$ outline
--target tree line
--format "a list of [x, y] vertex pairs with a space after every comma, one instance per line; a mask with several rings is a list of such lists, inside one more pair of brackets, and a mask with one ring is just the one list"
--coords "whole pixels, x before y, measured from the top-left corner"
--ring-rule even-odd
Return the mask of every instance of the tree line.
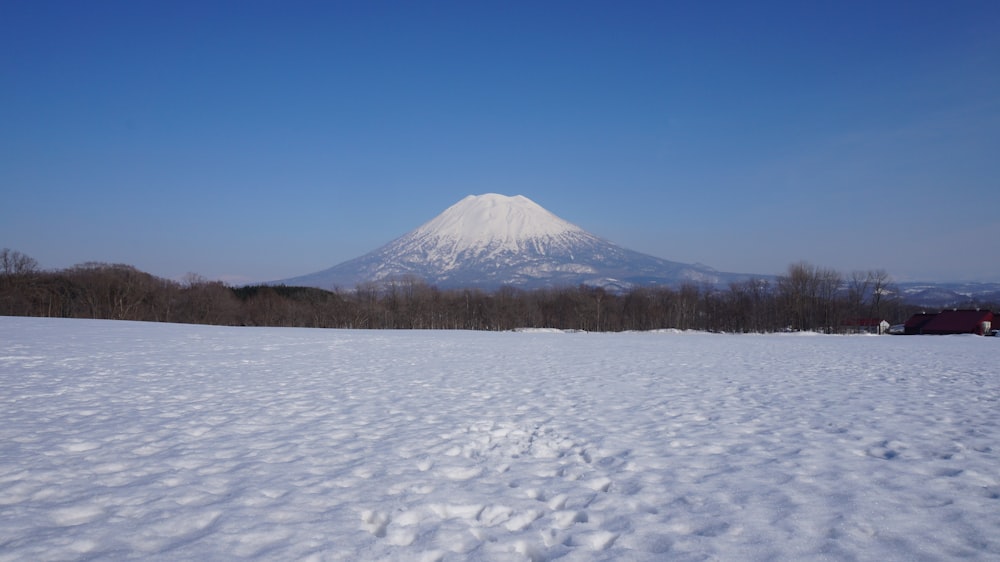
[[525, 290], [507, 287], [494, 291], [471, 289], [441, 289], [411, 278], [359, 285], [349, 290], [325, 290], [307, 287], [255, 285], [232, 287], [191, 274], [181, 282], [160, 278], [127, 265], [89, 262], [61, 270], [43, 271], [31, 257], [8, 249], [0, 250], [0, 315], [109, 319], [225, 325], [341, 328], [509, 330], [520, 328], [552, 328], [568, 330], [607, 331], [672, 329], [754, 333], [807, 330], [833, 333], [853, 330], [859, 318], [901, 322], [918, 309], [904, 304], [886, 272], [879, 270], [852, 273], [848, 276], [803, 262], [792, 264], [784, 275], [734, 282], [723, 288], [710, 285], [686, 284], [677, 287], [647, 286], [616, 293], [588, 286]]

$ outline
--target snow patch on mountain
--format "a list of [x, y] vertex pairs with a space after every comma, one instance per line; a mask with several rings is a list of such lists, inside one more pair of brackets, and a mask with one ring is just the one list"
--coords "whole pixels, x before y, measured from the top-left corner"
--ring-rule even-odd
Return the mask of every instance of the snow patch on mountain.
[[[573, 260], [575, 248], [599, 241], [582, 229], [558, 217], [524, 196], [510, 197], [491, 193], [466, 197], [435, 218], [390, 244], [391, 253], [402, 257], [405, 262], [435, 266], [442, 272], [449, 272], [476, 263], [489, 266], [488, 261], [500, 266], [509, 266], [535, 258], [552, 257]], [[592, 272], [591, 268], [575, 266], [568, 270], [577, 272]], [[544, 264], [542, 269], [561, 270], [560, 264]], [[391, 266], [384, 269], [391, 271]]]
[[[452, 240], [456, 246], [466, 248], [485, 248], [498, 245], [504, 250], [521, 251], [525, 249], [524, 245], [530, 241], [537, 243], [546, 240], [558, 240], [568, 233], [585, 233], [582, 229], [558, 217], [524, 196], [519, 195], [511, 197], [491, 193], [482, 195], [469, 195], [414, 231], [410, 236], [418, 239], [428, 237]], [[535, 251], [541, 251], [544, 247], [536, 246]]]

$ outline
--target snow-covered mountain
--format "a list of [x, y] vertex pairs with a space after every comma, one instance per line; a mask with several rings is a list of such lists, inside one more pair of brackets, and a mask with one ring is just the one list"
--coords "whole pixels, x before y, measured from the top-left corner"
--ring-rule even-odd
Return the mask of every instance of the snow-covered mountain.
[[413, 277], [442, 288], [473, 287], [492, 289], [505, 285], [530, 288], [588, 285], [619, 289], [641, 284], [717, 283], [746, 276], [722, 273], [706, 266], [673, 262], [626, 249], [593, 235], [553, 214], [526, 197], [486, 194], [468, 196], [415, 230], [370, 253], [322, 271], [282, 281], [286, 284], [347, 289], [368, 281], [383, 282]]

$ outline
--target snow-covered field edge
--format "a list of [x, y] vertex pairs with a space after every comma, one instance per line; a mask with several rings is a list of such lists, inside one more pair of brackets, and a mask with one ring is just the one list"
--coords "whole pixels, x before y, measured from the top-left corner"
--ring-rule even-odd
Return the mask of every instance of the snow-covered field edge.
[[692, 333], [603, 333], [361, 331], [276, 328], [239, 328], [123, 322], [0, 317], [0, 560], [221, 559], [290, 560], [905, 560], [1000, 559], [1000, 383], [996, 367], [1000, 338], [735, 335]]

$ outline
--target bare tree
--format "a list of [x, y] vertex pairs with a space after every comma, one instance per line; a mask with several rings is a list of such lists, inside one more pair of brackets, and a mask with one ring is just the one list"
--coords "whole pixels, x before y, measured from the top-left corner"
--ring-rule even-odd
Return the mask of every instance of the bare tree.
[[787, 274], [779, 277], [777, 287], [782, 309], [788, 322], [788, 326], [796, 330], [806, 330], [813, 329], [816, 325], [816, 311], [814, 307], [819, 290], [819, 284], [820, 276], [815, 267], [805, 262], [798, 262], [789, 266]]
[[25, 276], [35, 273], [38, 269], [38, 262], [33, 258], [18, 251], [3, 248], [0, 252], [0, 279], [7, 280], [16, 277]]
[[871, 291], [870, 306], [870, 316], [881, 319], [883, 313], [882, 308], [883, 302], [886, 298], [890, 298], [897, 292], [893, 290], [891, 279], [887, 272], [881, 269], [869, 271]]
[[20, 252], [5, 248], [0, 251], [0, 314], [9, 315], [30, 315], [35, 307], [34, 302], [39, 299], [39, 288], [36, 283], [36, 277], [38, 265], [34, 259]]
[[865, 305], [871, 290], [871, 286], [872, 276], [871, 272], [853, 271], [848, 282], [848, 298], [851, 314], [859, 318], [867, 317], [867, 311]]

